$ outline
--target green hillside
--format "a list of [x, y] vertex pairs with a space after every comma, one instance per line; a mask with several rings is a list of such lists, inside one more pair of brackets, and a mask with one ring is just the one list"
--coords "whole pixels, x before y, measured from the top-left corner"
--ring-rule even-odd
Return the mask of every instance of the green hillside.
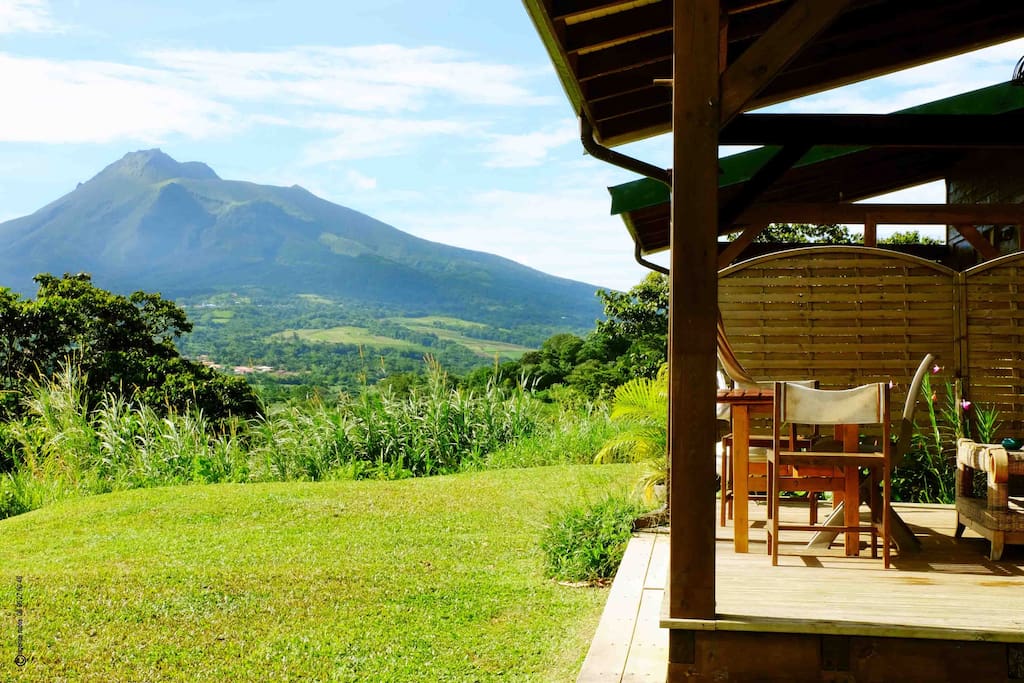
[[4, 285], [25, 293], [32, 291], [31, 277], [40, 272], [90, 272], [98, 286], [119, 291], [156, 290], [171, 298], [194, 297], [229, 291], [264, 300], [281, 300], [301, 294], [318, 301], [346, 302], [388, 309], [392, 314], [443, 315], [507, 326], [540, 324], [587, 328], [600, 313], [593, 286], [544, 274], [504, 258], [420, 239], [355, 210], [328, 202], [297, 186], [281, 187], [221, 179], [211, 168], [198, 162], [180, 163], [156, 149], [130, 153], [66, 195], [30, 215], [0, 224], [0, 268]]

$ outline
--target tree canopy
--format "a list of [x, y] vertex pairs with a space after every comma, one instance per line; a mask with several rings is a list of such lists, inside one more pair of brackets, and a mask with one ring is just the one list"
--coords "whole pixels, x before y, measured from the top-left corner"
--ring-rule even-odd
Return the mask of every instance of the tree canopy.
[[52, 375], [68, 362], [75, 363], [86, 378], [87, 391], [97, 396], [110, 392], [149, 405], [158, 411], [197, 407], [214, 421], [231, 415], [252, 416], [258, 412], [258, 399], [244, 379], [224, 376], [202, 365], [181, 357], [173, 342], [192, 328], [182, 308], [156, 294], [138, 291], [126, 297], [96, 287], [88, 274], [56, 276], [44, 274], [34, 278], [39, 288], [35, 299], [26, 299], [6, 288], [0, 288], [0, 410], [6, 418], [20, 414], [21, 399], [29, 382]]

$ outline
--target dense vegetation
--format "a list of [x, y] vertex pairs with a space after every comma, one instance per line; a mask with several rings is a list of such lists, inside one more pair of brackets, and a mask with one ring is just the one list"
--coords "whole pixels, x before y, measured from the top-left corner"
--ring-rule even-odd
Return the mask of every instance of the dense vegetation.
[[181, 305], [194, 323], [193, 332], [177, 341], [182, 353], [191, 358], [203, 358], [228, 368], [239, 366], [270, 366], [271, 372], [255, 374], [248, 379], [269, 401], [303, 398], [315, 393], [325, 396], [358, 392], [385, 379], [405, 373], [423, 375], [423, 357], [428, 354], [437, 359], [451, 374], [462, 375], [482, 366], [493, 366], [495, 358], [510, 360], [539, 345], [558, 329], [548, 325], [523, 325], [507, 328], [439, 316], [414, 315], [393, 309], [353, 304], [310, 296], [283, 299], [246, 297], [228, 294], [187, 300]]
[[235, 418], [214, 426], [198, 409], [161, 415], [148, 406], [130, 403], [117, 393], [89, 394], [83, 376], [72, 367], [58, 372], [54, 378], [34, 383], [25, 402], [26, 416], [0, 425], [0, 441], [6, 448], [12, 471], [0, 478], [0, 517], [18, 514], [66, 497], [144, 487], [201, 483], [281, 481], [315, 481], [358, 478], [397, 479], [479, 469], [589, 462], [613, 429], [600, 406], [546, 404], [520, 389], [504, 390], [492, 384], [481, 392], [453, 386], [435, 364], [424, 387], [411, 387], [407, 395], [369, 393], [333, 404], [274, 405], [261, 418]]
[[0, 419], [21, 416], [26, 406], [25, 397], [33, 383], [52, 377], [69, 358], [75, 363], [86, 399], [112, 393], [165, 414], [168, 410], [201, 410], [208, 419], [220, 420], [232, 415], [252, 417], [258, 409], [256, 395], [243, 379], [229, 377], [181, 357], [173, 342], [192, 328], [181, 308], [157, 294], [136, 292], [126, 297], [95, 287], [87, 274], [56, 276], [45, 274], [35, 277], [39, 289], [35, 299], [25, 299], [8, 289], [0, 289]]

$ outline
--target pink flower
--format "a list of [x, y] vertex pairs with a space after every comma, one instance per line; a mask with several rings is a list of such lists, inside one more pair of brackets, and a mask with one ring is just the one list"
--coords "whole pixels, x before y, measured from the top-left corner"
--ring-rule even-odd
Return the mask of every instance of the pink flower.
[[931, 374], [936, 375], [941, 371], [941, 367], [939, 365], [935, 364], [932, 368], [931, 370]]
[[960, 404], [962, 409], [966, 411], [970, 409], [972, 404], [970, 400], [963, 399]]

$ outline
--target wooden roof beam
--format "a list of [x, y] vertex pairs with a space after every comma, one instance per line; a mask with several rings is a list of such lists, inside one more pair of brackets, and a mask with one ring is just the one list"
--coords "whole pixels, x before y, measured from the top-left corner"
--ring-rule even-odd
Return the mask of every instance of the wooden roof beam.
[[721, 131], [720, 144], [753, 145], [783, 145], [796, 144], [952, 148], [1024, 148], [1024, 114], [989, 115], [947, 114], [741, 114]]
[[976, 225], [967, 224], [953, 226], [965, 239], [976, 250], [983, 260], [989, 260], [1000, 256], [1000, 251], [979, 232]]
[[[858, 9], [856, 19], [862, 30], [852, 29], [841, 32], [837, 38], [816, 41], [814, 48], [806, 51], [756, 99], [748, 109], [758, 108], [941, 59], [954, 56], [1019, 37], [1004, 30], [1003, 24], [1018, 25], [1024, 20], [1024, 5], [1005, 8], [1001, 23], [993, 23], [988, 15], [971, 6], [955, 12], [943, 7], [942, 23], [918, 27], [920, 7], [908, 4], [907, 14], [897, 13], [894, 17], [891, 5]], [[894, 45], [899, 45], [899, 62], [893, 62]], [[846, 56], [851, 53], [859, 55], [856, 62], [850, 62]], [[943, 50], [935, 50], [932, 45], [943, 45]]]
[[579, 55], [576, 67], [577, 78], [581, 82], [597, 77], [664, 60], [672, 48], [672, 32], [667, 32], [641, 38], [598, 51]]
[[629, 40], [672, 31], [672, 8], [669, 3], [661, 2], [573, 24], [566, 24], [563, 42], [566, 50], [569, 54], [589, 52], [613, 46]]
[[671, 78], [672, 70], [671, 57], [666, 58], [645, 64], [630, 70], [611, 74], [589, 80], [581, 85], [582, 91], [587, 100], [593, 104], [603, 99], [624, 96], [651, 87], [655, 80]]
[[798, 162], [812, 147], [808, 144], [795, 144], [780, 148], [741, 188], [738, 195], [733, 200], [719, 208], [719, 224], [720, 232], [723, 227], [732, 225], [737, 217], [741, 215], [773, 184]]
[[549, 0], [549, 15], [553, 21], [572, 21], [598, 13], [610, 13], [618, 11], [624, 6], [630, 6], [629, 0]]
[[721, 122], [726, 124], [739, 114], [806, 45], [833, 22], [848, 6], [852, 0], [796, 0], [789, 10], [778, 20], [723, 73], [721, 81]]

